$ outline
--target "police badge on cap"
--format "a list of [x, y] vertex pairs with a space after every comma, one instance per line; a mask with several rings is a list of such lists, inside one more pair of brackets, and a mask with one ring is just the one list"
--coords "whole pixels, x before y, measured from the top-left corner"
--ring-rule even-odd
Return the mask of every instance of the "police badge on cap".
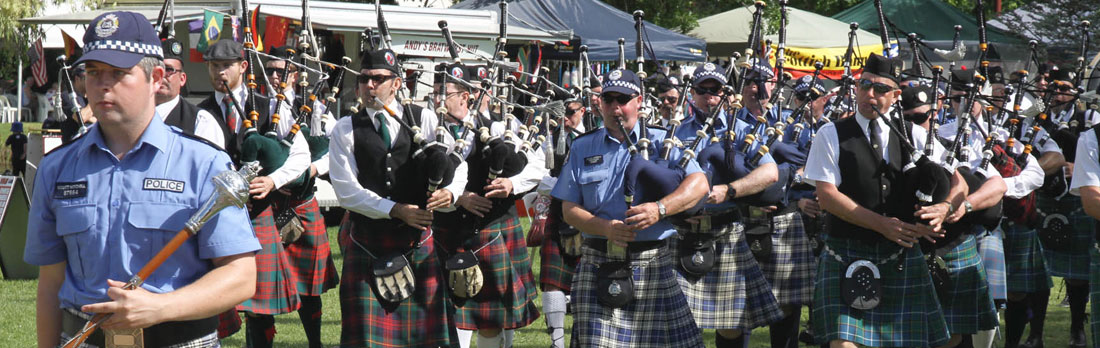
[[133, 12], [117, 11], [102, 14], [91, 21], [90, 25], [95, 29], [86, 31], [83, 39], [84, 45], [83, 50], [84, 54], [74, 64], [90, 61], [99, 61], [120, 68], [129, 68], [135, 66], [143, 57], [153, 57], [163, 59], [163, 49], [160, 41], [147, 18], [140, 14]]

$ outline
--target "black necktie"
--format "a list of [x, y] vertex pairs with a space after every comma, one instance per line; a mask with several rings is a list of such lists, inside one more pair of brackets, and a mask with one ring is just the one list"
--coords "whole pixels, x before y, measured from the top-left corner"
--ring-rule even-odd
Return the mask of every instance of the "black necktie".
[[881, 129], [879, 123], [877, 119], [871, 120], [868, 126], [868, 131], [870, 139], [871, 146], [877, 157], [881, 160], [882, 158], [882, 144], [880, 138]]

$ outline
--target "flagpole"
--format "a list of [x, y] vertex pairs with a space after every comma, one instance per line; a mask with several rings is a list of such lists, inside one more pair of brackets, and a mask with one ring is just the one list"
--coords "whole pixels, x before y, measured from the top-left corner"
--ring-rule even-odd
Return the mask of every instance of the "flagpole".
[[23, 76], [23, 61], [20, 55], [18, 69], [17, 93], [18, 103], [19, 103], [17, 107], [18, 111], [18, 120], [20, 123], [23, 119], [22, 111], [23, 109], [22, 101], [23, 103], [23, 83], [24, 85]]

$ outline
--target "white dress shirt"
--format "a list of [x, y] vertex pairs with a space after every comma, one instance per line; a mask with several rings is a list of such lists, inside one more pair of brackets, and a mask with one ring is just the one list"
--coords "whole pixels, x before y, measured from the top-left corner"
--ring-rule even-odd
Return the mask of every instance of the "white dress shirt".
[[[211, 113], [204, 109], [198, 108], [198, 112], [196, 116], [194, 134], [215, 144], [224, 149], [225, 145], [224, 134], [215, 117]], [[177, 95], [175, 98], [162, 104], [156, 106], [156, 111], [164, 120], [180, 102], [180, 96]]]
[[1100, 159], [1100, 151], [1098, 151], [1098, 144], [1095, 132], [1090, 129], [1080, 134], [1078, 139], [1076, 157], [1074, 160], [1074, 167], [1072, 181], [1070, 187], [1070, 193], [1076, 195], [1080, 195], [1080, 188], [1087, 186], [1096, 186], [1100, 187]]
[[[985, 143], [985, 139], [982, 134], [976, 127], [982, 127], [982, 129], [988, 129], [983, 119], [975, 118], [976, 123], [972, 123], [970, 128], [969, 143], [965, 144], [958, 144], [962, 151], [967, 153], [968, 163], [956, 162], [957, 167], [977, 168], [981, 165]], [[944, 142], [954, 142], [958, 133], [958, 126], [960, 122], [956, 121], [951, 123], [940, 126], [937, 130], [937, 134]], [[984, 175], [988, 178], [995, 177], [999, 177], [1000, 173], [991, 164], [987, 164], [984, 168], [974, 170]], [[952, 154], [947, 154], [947, 156], [952, 156]]]
[[[329, 134], [336, 123], [331, 114], [324, 109], [324, 105], [318, 101], [314, 101], [314, 106], [311, 108], [313, 116], [310, 123], [310, 136], [320, 136]], [[280, 115], [292, 115], [289, 111], [295, 96], [292, 87], [283, 93], [286, 98], [286, 102], [279, 106], [279, 99], [271, 97], [270, 109], [274, 110], [278, 106], [280, 111]], [[311, 163], [317, 172], [317, 177], [329, 173], [329, 155], [327, 153]]]
[[[281, 167], [267, 176], [273, 181], [276, 190], [282, 188], [288, 183], [305, 173], [309, 168], [311, 156], [306, 141], [301, 133], [297, 133], [293, 138], [288, 157]], [[279, 121], [275, 128], [279, 137], [284, 138], [289, 134], [292, 127], [295, 123], [294, 117], [283, 117], [283, 115], [292, 115], [289, 106], [285, 104], [277, 111], [280, 116]], [[238, 103], [244, 103], [246, 92], [242, 85], [235, 88], [232, 92]], [[215, 99], [221, 108], [224, 115], [228, 115], [226, 111], [228, 106], [222, 103], [225, 93], [215, 91]], [[237, 115], [237, 119], [235, 133], [239, 133], [243, 126], [241, 115]]]
[[[811, 148], [804, 171], [806, 181], [812, 185], [819, 181], [830, 183], [838, 187], [841, 183], [841, 177], [838, 163], [839, 141], [834, 122], [830, 122], [822, 126], [818, 131]], [[891, 160], [888, 151], [890, 138], [889, 134], [890, 130], [881, 117], [877, 117], [874, 121], [879, 123], [880, 131], [879, 136], [883, 158], [888, 164]], [[868, 135], [868, 126], [872, 120], [858, 114], [850, 117], [855, 117], [858, 124], [866, 137], [870, 142], [870, 135]]]

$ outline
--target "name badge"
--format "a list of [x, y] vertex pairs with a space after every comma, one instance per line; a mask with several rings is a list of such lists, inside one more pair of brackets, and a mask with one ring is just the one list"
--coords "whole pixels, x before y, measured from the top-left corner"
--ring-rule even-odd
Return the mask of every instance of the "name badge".
[[148, 190], [167, 191], [181, 193], [183, 192], [185, 183], [181, 181], [163, 179], [145, 178], [143, 184], [143, 189]]
[[56, 199], [68, 199], [86, 197], [87, 193], [87, 181], [82, 181], [80, 182], [60, 182], [56, 183], [53, 197]]
[[586, 165], [588, 166], [602, 164], [603, 160], [602, 155], [594, 155], [596, 156], [592, 156], [584, 158], [585, 164]]

